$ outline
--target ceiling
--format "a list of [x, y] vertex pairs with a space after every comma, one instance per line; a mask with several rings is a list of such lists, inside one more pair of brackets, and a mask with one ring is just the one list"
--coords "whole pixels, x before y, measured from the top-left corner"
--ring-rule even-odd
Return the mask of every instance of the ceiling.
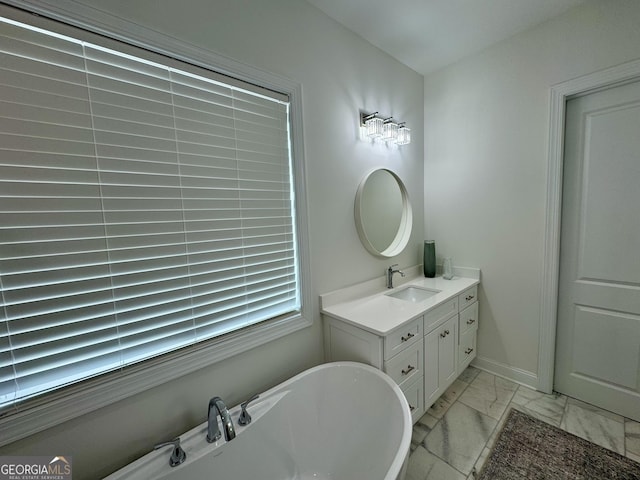
[[426, 75], [556, 16], [571, 8], [580, 4], [586, 0], [307, 0], [325, 13], [417, 72]]

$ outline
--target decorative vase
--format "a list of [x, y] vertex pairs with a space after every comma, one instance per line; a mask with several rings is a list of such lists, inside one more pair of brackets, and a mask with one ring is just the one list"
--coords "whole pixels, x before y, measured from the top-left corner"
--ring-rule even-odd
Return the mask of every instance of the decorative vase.
[[436, 273], [435, 241], [431, 240], [426, 240], [424, 243], [424, 249], [423, 262], [424, 276], [430, 278], [434, 278]]

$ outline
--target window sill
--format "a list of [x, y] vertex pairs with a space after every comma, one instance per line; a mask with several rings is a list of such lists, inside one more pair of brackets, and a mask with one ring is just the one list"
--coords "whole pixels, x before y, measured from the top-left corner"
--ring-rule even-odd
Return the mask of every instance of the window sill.
[[63, 391], [43, 396], [46, 400], [28, 402], [12, 411], [5, 412], [5, 417], [0, 419], [0, 429], [3, 433], [0, 446], [3, 446], [139, 393], [277, 339], [312, 325], [312, 321], [299, 314], [291, 317], [264, 322], [230, 334], [154, 359], [142, 363], [83, 383]]

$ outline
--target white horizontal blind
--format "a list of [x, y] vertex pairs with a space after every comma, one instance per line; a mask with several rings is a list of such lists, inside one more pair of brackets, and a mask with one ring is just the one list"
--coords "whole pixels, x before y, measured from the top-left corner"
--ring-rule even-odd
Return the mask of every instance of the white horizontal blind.
[[8, 21], [0, 21], [0, 283], [2, 306], [0, 310], [0, 409], [32, 396], [275, 317], [300, 312], [295, 236], [287, 101], [237, 87], [237, 80], [227, 85], [203, 76], [170, 67]]

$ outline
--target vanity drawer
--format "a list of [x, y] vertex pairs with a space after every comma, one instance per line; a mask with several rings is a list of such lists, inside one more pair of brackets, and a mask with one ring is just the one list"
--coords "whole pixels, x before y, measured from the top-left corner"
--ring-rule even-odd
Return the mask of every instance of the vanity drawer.
[[415, 382], [409, 384], [405, 387], [402, 390], [408, 402], [412, 418], [414, 424], [421, 418], [424, 413], [423, 377], [418, 377]]
[[435, 308], [424, 315], [424, 329], [425, 333], [428, 333], [443, 320], [451, 316], [451, 314], [458, 312], [458, 298], [454, 298]]
[[461, 311], [473, 303], [477, 301], [477, 285], [470, 288], [465, 291], [458, 296], [459, 302], [459, 307]]
[[395, 330], [386, 336], [384, 338], [384, 359], [387, 360], [391, 358], [400, 352], [422, 339], [423, 333], [423, 317], [419, 317], [402, 327]]
[[423, 357], [423, 340], [421, 340], [397, 355], [385, 363], [384, 371], [401, 387], [406, 384], [411, 383], [417, 378], [422, 377], [423, 373], [422, 361]]
[[464, 334], [460, 335], [460, 339], [458, 353], [458, 369], [457, 373], [460, 374], [476, 356], [476, 341], [477, 335], [475, 330], [469, 330]]
[[479, 303], [475, 302], [460, 312], [459, 317], [459, 331], [461, 336], [470, 330], [477, 330], [478, 326], [478, 304]]

